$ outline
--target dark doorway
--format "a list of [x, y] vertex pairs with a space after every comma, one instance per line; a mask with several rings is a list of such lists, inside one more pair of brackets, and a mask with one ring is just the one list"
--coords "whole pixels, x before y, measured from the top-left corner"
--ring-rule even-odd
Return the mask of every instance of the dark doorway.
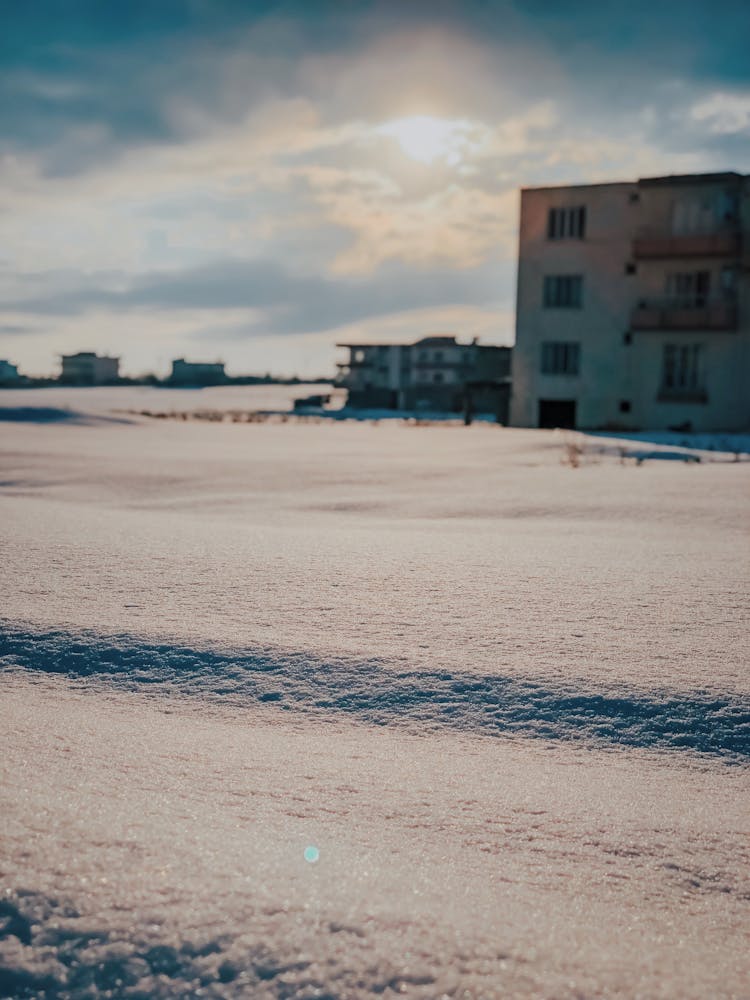
[[539, 412], [538, 427], [543, 428], [568, 428], [572, 429], [576, 427], [576, 400], [549, 400], [539, 399]]

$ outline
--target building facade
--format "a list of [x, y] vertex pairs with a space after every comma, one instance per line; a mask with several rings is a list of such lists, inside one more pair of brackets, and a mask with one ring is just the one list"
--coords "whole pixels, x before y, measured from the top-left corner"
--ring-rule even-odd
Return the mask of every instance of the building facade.
[[517, 426], [615, 429], [746, 430], [750, 422], [750, 177], [735, 173], [649, 178], [627, 183], [522, 190], [511, 423]]
[[99, 385], [116, 382], [119, 376], [119, 357], [98, 356], [95, 352], [80, 352], [73, 355], [63, 355], [60, 381], [72, 385]]
[[213, 385], [223, 383], [226, 379], [224, 363], [220, 362], [211, 363], [191, 362], [181, 359], [175, 359], [172, 363], [172, 369], [169, 381], [176, 384], [187, 385]]
[[370, 408], [413, 411], [462, 412], [469, 407], [474, 412], [491, 412], [502, 422], [507, 422], [509, 393], [510, 348], [481, 345], [476, 341], [466, 344], [458, 343], [455, 336], [427, 336], [413, 345], [395, 344], [338, 344], [349, 352], [348, 359], [338, 365], [337, 385], [348, 390], [347, 405], [356, 408]]

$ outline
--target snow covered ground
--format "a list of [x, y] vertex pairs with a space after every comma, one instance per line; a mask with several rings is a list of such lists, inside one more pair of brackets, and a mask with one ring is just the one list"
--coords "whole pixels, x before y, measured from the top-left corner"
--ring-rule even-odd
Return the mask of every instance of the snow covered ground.
[[0, 725], [5, 736], [0, 791], [0, 995], [257, 997], [261, 998], [750, 997], [750, 656], [746, 616], [750, 462], [619, 462], [616, 450], [570, 465], [565, 435], [476, 425], [469, 428], [363, 423], [210, 424], [157, 421], [121, 414], [124, 390], [32, 390], [0, 394], [0, 406], [68, 409], [77, 419], [0, 423], [0, 497], [3, 567], [0, 589]]
[[0, 420], [11, 410], [35, 409], [38, 417], [46, 411], [58, 420], [80, 420], [94, 416], [103, 417], [109, 415], [110, 419], [122, 418], [133, 411], [182, 413], [200, 410], [291, 410], [295, 399], [322, 394], [332, 394], [338, 402], [342, 402], [345, 394], [327, 385], [302, 383], [297, 385], [220, 386], [197, 388], [166, 388], [150, 386], [134, 386], [77, 388], [62, 386], [51, 386], [39, 389], [0, 389]]

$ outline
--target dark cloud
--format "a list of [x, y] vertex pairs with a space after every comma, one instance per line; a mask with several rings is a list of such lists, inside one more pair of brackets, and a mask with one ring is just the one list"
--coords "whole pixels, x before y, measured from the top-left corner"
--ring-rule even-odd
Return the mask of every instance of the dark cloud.
[[38, 332], [37, 328], [31, 326], [18, 324], [0, 324], [0, 336], [7, 336], [11, 337], [25, 335], [23, 334]]
[[0, 40], [0, 152], [32, 151], [39, 156], [45, 174], [56, 176], [81, 172], [138, 145], [178, 141], [185, 137], [185, 125], [174, 112], [178, 104], [193, 108], [214, 122], [235, 122], [272, 96], [293, 97], [306, 91], [295, 70], [304, 55], [341, 51], [371, 37], [367, 28], [392, 31], [402, 20], [389, 5], [339, 0], [328, 2], [282, 2], [278, 0], [130, 0], [124, 3], [102, 3], [98, 0], [36, 0], [5, 12]]
[[[475, 40], [494, 55], [499, 80], [483, 80], [471, 97], [477, 112], [492, 115], [509, 99], [519, 105], [547, 94], [577, 109], [578, 114], [618, 113], [670, 98], [658, 91], [663, 83], [683, 81], [691, 86], [741, 87], [750, 82], [747, 40], [750, 36], [750, 5], [744, 0], [725, 0], [718, 6], [702, 0], [631, 0], [630, 4], [585, 0], [494, 0], [434, 0], [430, 4], [340, 0], [298, 2], [223, 0], [130, 0], [126, 3], [102, 3], [97, 0], [36, 0], [6, 8], [0, 45], [0, 151], [34, 150], [48, 174], [77, 173], [137, 145], [181, 141], [187, 127], [175, 110], [177, 104], [196, 109], [212, 122], [235, 121], [272, 96], [310, 96], [326, 107], [322, 113], [339, 117], [366, 113], [381, 92], [388, 98], [402, 86], [419, 85], [422, 69], [416, 59], [412, 79], [407, 59], [398, 79], [388, 82], [388, 66], [376, 81], [364, 73], [360, 90], [353, 75], [340, 90], [335, 84], [340, 65], [316, 76], [301, 68], [304, 55], [350, 56], [385, 35], [402, 34], [413, 49], [413, 34], [443, 32]], [[422, 81], [428, 92], [455, 70], [447, 60], [442, 72]]]
[[163, 273], [137, 278], [118, 290], [97, 287], [90, 279], [81, 277], [77, 283], [68, 275], [68, 288], [49, 295], [41, 294], [10, 303], [8, 308], [18, 314], [73, 316], [99, 309], [117, 313], [137, 311], [261, 310], [266, 318], [252, 333], [313, 333], [406, 310], [494, 302], [501, 297], [497, 278], [494, 264], [462, 271], [453, 269], [423, 271], [396, 266], [384, 266], [374, 277], [358, 279], [291, 275], [275, 262], [230, 260], [172, 274]]
[[268, 71], [267, 53], [247, 51], [243, 90], [233, 93], [226, 80], [223, 61], [232, 53], [242, 53], [242, 36], [281, 5], [255, 0], [250, 4], [220, 0], [160, 0], [159, 4], [130, 0], [126, 3], [101, 4], [98, 0], [40, 0], [36, 3], [15, 5], [13, 15], [4, 17], [0, 62], [0, 151], [32, 150], [39, 155], [46, 174], [57, 175], [81, 172], [134, 146], [179, 140], [183, 134], [172, 113], [176, 100], [211, 110], [216, 117], [234, 118], [262, 99], [277, 86]]

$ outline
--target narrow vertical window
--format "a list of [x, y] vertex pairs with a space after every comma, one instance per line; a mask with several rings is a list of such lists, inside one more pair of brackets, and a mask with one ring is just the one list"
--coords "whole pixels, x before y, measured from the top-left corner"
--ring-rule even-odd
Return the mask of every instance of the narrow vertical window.
[[662, 384], [662, 392], [668, 396], [694, 396], [704, 392], [703, 369], [703, 347], [699, 344], [666, 344], [663, 351]]
[[680, 272], [668, 274], [666, 287], [668, 296], [678, 308], [703, 308], [707, 303], [710, 291], [711, 279], [710, 271], [696, 271], [694, 272]]
[[586, 210], [585, 205], [567, 208], [552, 208], [548, 209], [547, 232], [547, 239], [552, 240], [576, 239], [581, 240], [585, 238], [586, 222]]
[[541, 346], [542, 350], [541, 359], [541, 370], [543, 374], [558, 375], [578, 375], [580, 368], [580, 344], [576, 342], [557, 342], [543, 342]]
[[583, 297], [583, 277], [579, 275], [549, 275], [544, 277], [543, 290], [543, 305], [547, 308], [581, 308]]

